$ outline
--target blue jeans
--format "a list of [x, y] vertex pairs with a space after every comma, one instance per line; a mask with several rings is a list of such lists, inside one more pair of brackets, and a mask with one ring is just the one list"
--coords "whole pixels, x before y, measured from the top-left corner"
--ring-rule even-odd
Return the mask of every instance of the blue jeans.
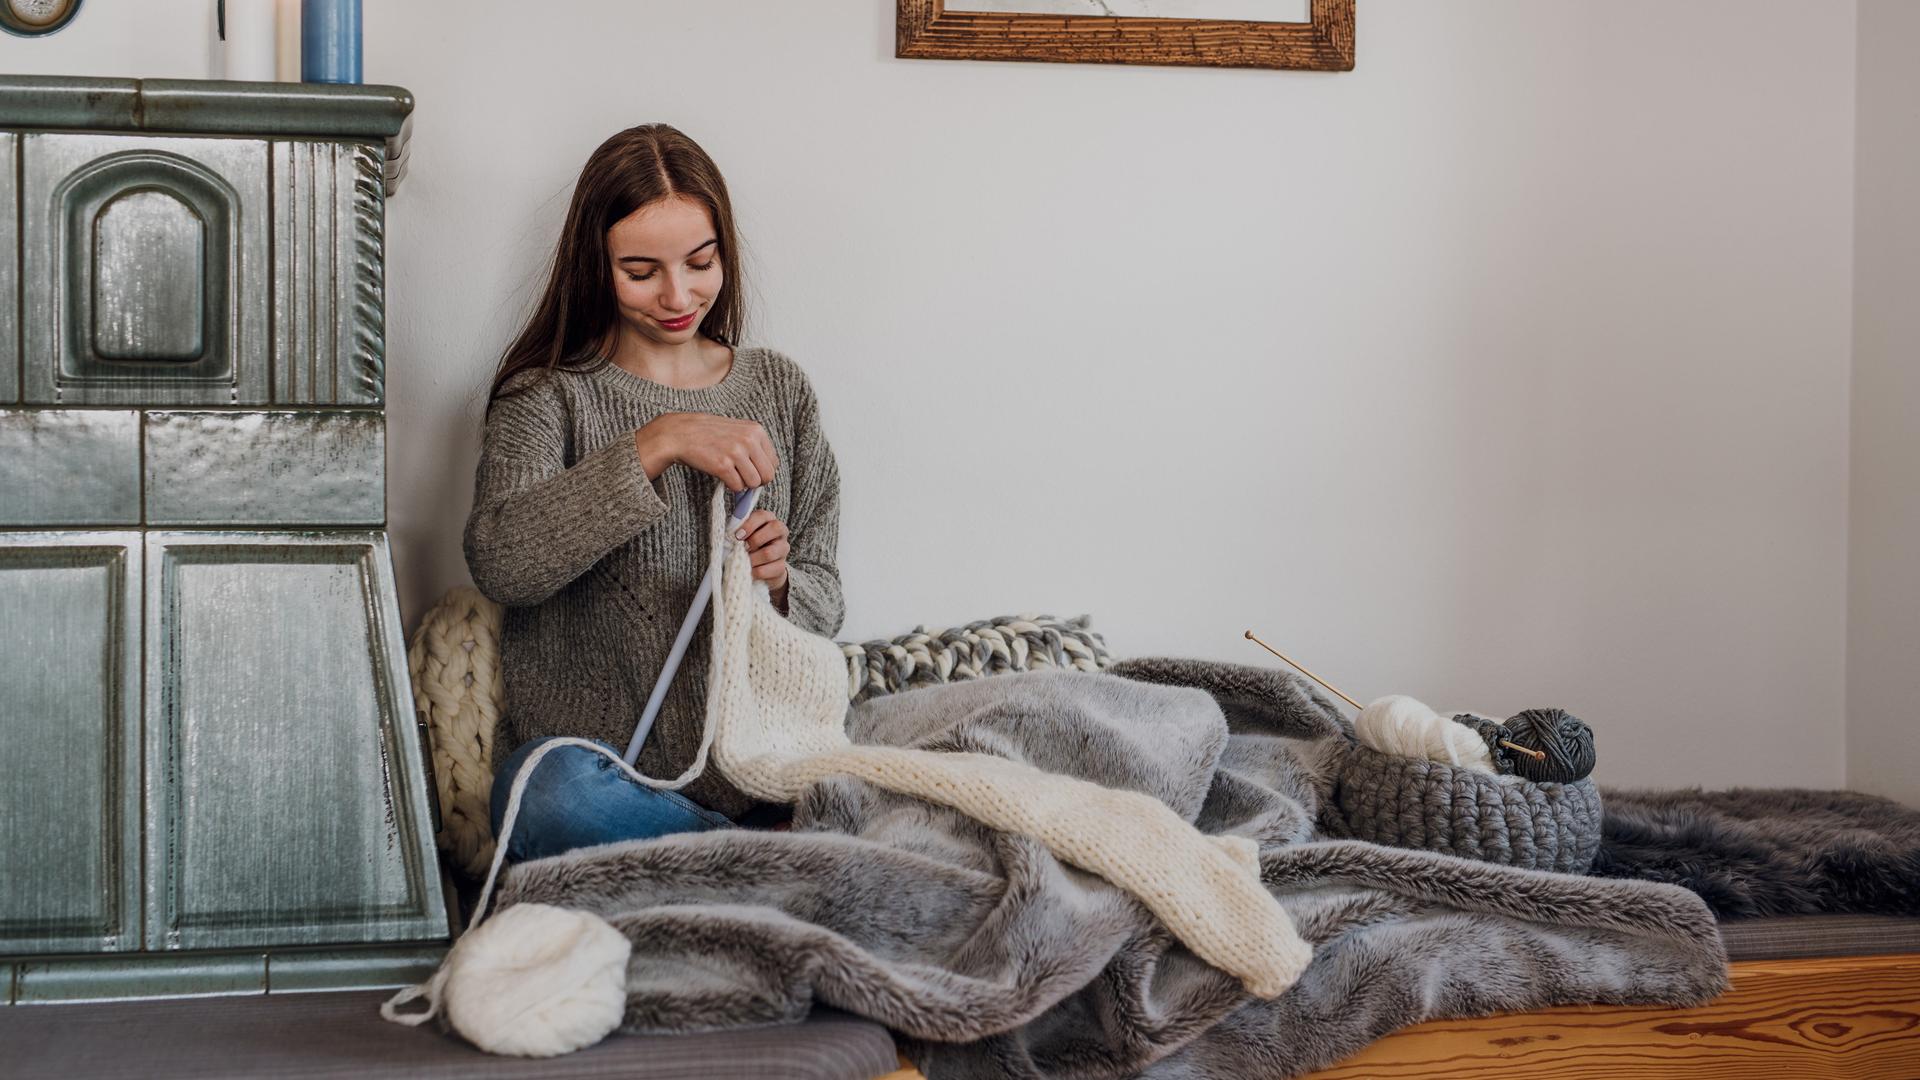
[[[607, 757], [575, 744], [552, 749], [536, 766], [526, 785], [508, 848], [509, 862], [550, 856], [581, 847], [725, 827], [734, 823], [673, 791], [656, 790], [634, 782]], [[550, 738], [532, 739], [515, 750], [496, 773], [490, 795], [490, 817], [495, 837], [499, 836], [514, 779], [522, 763]]]

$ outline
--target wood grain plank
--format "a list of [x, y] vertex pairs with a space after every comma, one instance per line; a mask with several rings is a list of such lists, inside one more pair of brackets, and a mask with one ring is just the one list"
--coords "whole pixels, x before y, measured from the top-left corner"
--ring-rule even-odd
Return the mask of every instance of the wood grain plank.
[[[1503, 1080], [1649, 1080], [1672, 1077], [1692, 1080], [1904, 1080], [1920, 1076], [1920, 955], [1739, 962], [1730, 965], [1733, 988], [1709, 1004], [1695, 1009], [1582, 1006], [1419, 1024], [1381, 1039], [1349, 1059], [1300, 1080], [1476, 1080], [1493, 1075]], [[903, 1068], [879, 1080], [925, 1080], [902, 1059]]]
[[1742, 962], [1731, 965], [1733, 988], [1709, 1004], [1695, 1009], [1583, 1006], [1420, 1024], [1382, 1039], [1338, 1065], [1310, 1074], [1310, 1080], [1387, 1080], [1410, 1077], [1437, 1080], [1498, 1075], [1504, 1080], [1569, 1080], [1683, 1076], [1690, 1080], [1755, 1080], [1820, 1077], [1835, 1080], [1904, 1080], [1920, 1075], [1920, 955]]

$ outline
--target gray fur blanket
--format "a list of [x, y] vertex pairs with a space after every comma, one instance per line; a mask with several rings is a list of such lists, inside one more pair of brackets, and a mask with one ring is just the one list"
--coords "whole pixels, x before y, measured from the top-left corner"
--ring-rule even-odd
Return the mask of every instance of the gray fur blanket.
[[1442, 855], [1316, 838], [1329, 756], [1342, 744], [1334, 709], [1290, 675], [1202, 661], [1130, 660], [1104, 673], [1030, 672], [875, 698], [848, 713], [854, 741], [997, 754], [1106, 785], [1151, 792], [1205, 832], [1246, 835], [1261, 844], [1264, 878], [1315, 950], [1304, 977], [1278, 999], [1259, 1000], [1182, 948], [1135, 899], [1056, 859], [1036, 840], [987, 830], [952, 811], [843, 778], [817, 784], [799, 803], [791, 832], [727, 830], [591, 848], [514, 867], [504, 881], [501, 903], [535, 901], [594, 910], [632, 939], [627, 1029], [653, 1033], [795, 1022], [820, 1003], [872, 1018], [899, 1032], [905, 1052], [928, 1077], [1282, 1077], [1307, 1072], [1345, 1057], [1381, 1035], [1419, 1020], [1575, 1003], [1694, 1004], [1724, 988], [1725, 962], [1713, 918], [1697, 896], [1675, 886], [1511, 869]]

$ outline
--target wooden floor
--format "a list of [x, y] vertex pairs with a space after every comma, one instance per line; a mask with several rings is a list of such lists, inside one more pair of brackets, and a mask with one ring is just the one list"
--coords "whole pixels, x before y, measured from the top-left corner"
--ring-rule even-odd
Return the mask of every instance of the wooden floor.
[[[1497, 1076], [1501, 1080], [1644, 1080], [1669, 1077], [1699, 1080], [1911, 1080], [1920, 1076], [1920, 955], [1740, 962], [1731, 965], [1732, 989], [1708, 1005], [1688, 1010], [1623, 1007], [1573, 1007], [1417, 1025], [1381, 1039], [1353, 1057], [1301, 1080], [1465, 1080]], [[924, 1080], [917, 1071], [905, 1066], [882, 1080]]]

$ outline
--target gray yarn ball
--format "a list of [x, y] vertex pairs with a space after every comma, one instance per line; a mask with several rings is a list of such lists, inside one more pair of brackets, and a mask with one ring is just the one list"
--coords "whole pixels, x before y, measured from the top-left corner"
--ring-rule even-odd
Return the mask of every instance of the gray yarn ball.
[[[1571, 783], [1589, 776], [1597, 762], [1593, 732], [1587, 724], [1560, 708], [1527, 709], [1502, 723], [1469, 715], [1454, 716], [1454, 721], [1474, 729], [1487, 745], [1497, 771], [1537, 782]], [[1544, 753], [1544, 759], [1516, 752], [1501, 744], [1503, 740]]]

